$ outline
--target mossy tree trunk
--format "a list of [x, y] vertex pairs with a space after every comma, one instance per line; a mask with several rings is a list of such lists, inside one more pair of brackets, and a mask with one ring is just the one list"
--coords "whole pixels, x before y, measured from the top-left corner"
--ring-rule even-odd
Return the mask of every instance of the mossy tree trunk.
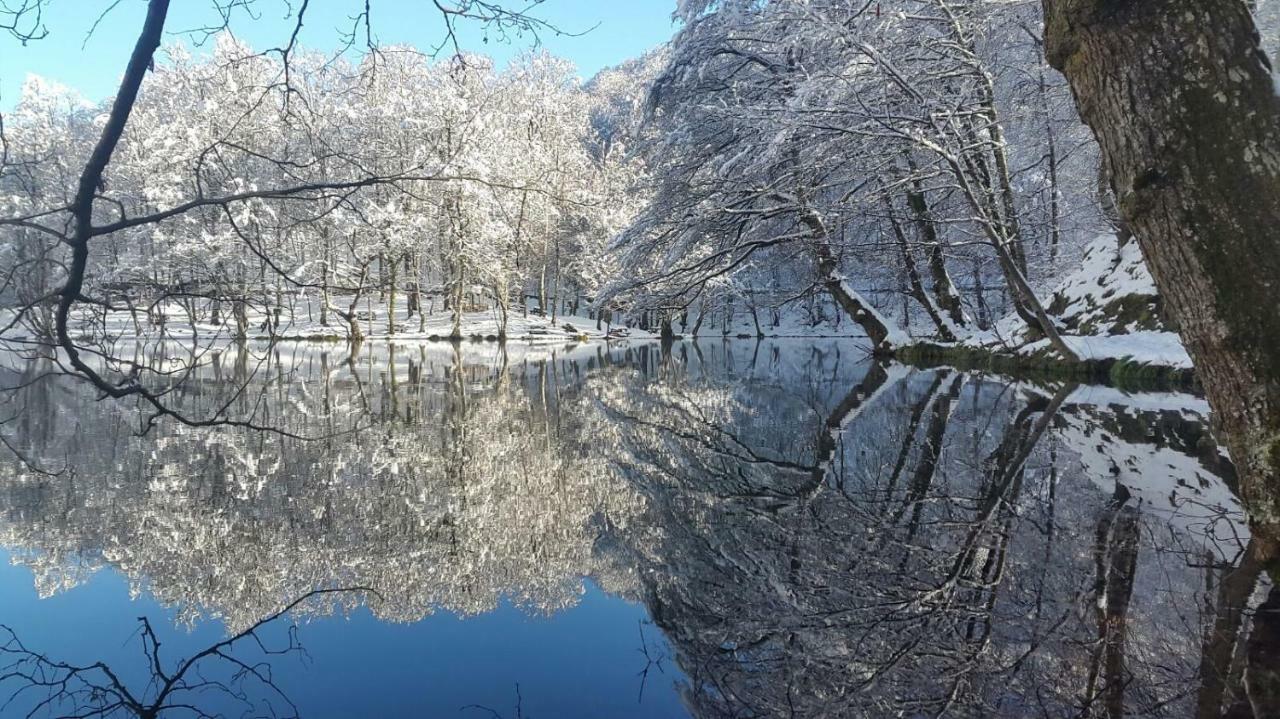
[[1280, 292], [1280, 98], [1245, 0], [1044, 0], [1047, 59], [1069, 79], [1080, 113], [1098, 138], [1123, 222], [1134, 234], [1196, 366], [1241, 477], [1241, 490], [1255, 525], [1280, 531]]

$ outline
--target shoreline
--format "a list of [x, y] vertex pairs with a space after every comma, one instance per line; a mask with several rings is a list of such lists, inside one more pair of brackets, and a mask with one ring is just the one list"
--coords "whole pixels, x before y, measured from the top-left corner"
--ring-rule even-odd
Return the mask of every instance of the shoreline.
[[[1014, 349], [969, 343], [945, 343], [930, 339], [918, 339], [878, 355], [882, 357], [922, 368], [949, 366], [968, 371], [987, 371], [1017, 378], [1083, 382], [1138, 389], [1168, 389], [1201, 391], [1194, 368], [1157, 359], [1136, 359], [1132, 357], [1098, 356], [1069, 361], [1056, 356], [1047, 347]], [[359, 344], [440, 345], [518, 344], [528, 346], [577, 345], [586, 346], [625, 343], [779, 341], [832, 341], [862, 344], [870, 356], [865, 336], [841, 334], [809, 333], [758, 334], [750, 332], [706, 333], [695, 336], [677, 333], [665, 339], [658, 332], [628, 327], [626, 335], [589, 330], [572, 333], [559, 326], [539, 323], [533, 333], [528, 325], [504, 336], [491, 330], [466, 332], [459, 336], [437, 333], [370, 334], [360, 339]], [[199, 342], [227, 346], [243, 342], [339, 345], [352, 344], [346, 333], [327, 330], [313, 332], [311, 328], [273, 335], [256, 333], [240, 340], [231, 337], [218, 328], [205, 327], [212, 331]], [[156, 335], [121, 332], [111, 342], [188, 343], [192, 336], [182, 333]], [[1101, 338], [1077, 337], [1084, 342]]]
[[1172, 389], [1197, 392], [1202, 391], [1194, 368], [1123, 358], [1109, 357], [1068, 360], [1042, 352], [1026, 354], [971, 345], [952, 345], [926, 341], [913, 343], [896, 349], [889, 354], [894, 360], [922, 367], [951, 366], [961, 370], [984, 370], [1005, 375], [1033, 379], [1077, 381], [1133, 389]]

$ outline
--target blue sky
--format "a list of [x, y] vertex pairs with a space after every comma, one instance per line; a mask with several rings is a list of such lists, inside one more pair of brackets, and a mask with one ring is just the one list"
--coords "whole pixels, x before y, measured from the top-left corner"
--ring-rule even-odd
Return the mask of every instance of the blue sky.
[[[50, 35], [25, 47], [6, 35], [0, 39], [0, 109], [13, 107], [23, 81], [28, 74], [37, 74], [79, 90], [92, 101], [111, 96], [126, 62], [145, 12], [146, 0], [120, 0], [86, 41], [90, 27], [114, 0], [51, 0], [44, 20]], [[576, 62], [585, 79], [600, 69], [640, 54], [668, 39], [674, 29], [670, 18], [675, 0], [545, 0], [531, 13], [570, 33], [591, 30], [580, 37], [543, 35], [541, 41], [549, 51]], [[437, 45], [443, 37], [441, 21], [430, 0], [373, 0], [374, 30], [381, 44], [406, 43], [426, 50]], [[310, 0], [300, 41], [312, 49], [331, 49], [339, 43], [340, 27], [347, 29], [362, 0]], [[256, 20], [241, 13], [233, 26], [237, 36], [259, 49], [284, 45], [292, 28], [286, 0], [256, 0]], [[177, 32], [207, 25], [212, 21], [212, 0], [173, 0], [166, 28], [171, 43], [183, 37]], [[484, 52], [502, 61], [531, 44], [531, 39], [485, 43], [474, 25], [461, 36], [466, 50]], [[520, 7], [520, 0], [512, 0], [507, 7]]]

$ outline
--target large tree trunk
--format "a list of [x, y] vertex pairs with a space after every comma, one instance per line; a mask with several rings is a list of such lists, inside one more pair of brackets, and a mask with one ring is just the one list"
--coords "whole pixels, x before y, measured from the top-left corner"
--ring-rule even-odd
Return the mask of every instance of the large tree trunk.
[[818, 260], [819, 281], [842, 309], [863, 328], [871, 343], [873, 354], [890, 354], [900, 344], [898, 334], [870, 303], [864, 300], [845, 280], [839, 269], [839, 263], [830, 245], [829, 233], [825, 223], [814, 210], [806, 208], [800, 212], [801, 222], [810, 230], [814, 243], [814, 250]]
[[1124, 221], [1138, 240], [1159, 289], [1179, 327], [1241, 475], [1241, 489], [1255, 524], [1280, 530], [1280, 487], [1276, 480], [1280, 456], [1280, 232], [1280, 99], [1245, 0], [1043, 0], [1046, 20], [1046, 49], [1049, 62], [1068, 77], [1081, 114], [1098, 137]]

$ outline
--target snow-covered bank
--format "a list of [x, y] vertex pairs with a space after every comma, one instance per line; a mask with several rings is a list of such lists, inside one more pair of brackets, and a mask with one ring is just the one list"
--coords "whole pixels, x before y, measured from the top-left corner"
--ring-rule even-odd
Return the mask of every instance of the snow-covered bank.
[[[661, 338], [661, 326], [640, 327], [634, 320], [611, 322], [581, 313], [552, 316], [513, 307], [504, 321], [494, 310], [464, 312], [456, 326], [452, 314], [445, 311], [410, 312], [403, 304], [395, 309], [394, 321], [388, 321], [387, 304], [374, 298], [360, 304], [355, 314], [363, 341], [428, 342], [460, 337], [464, 340], [499, 340], [530, 343], [586, 342], [629, 339], [654, 340]], [[232, 341], [238, 333], [237, 322], [228, 302], [216, 312], [206, 302], [194, 307], [175, 302], [167, 302], [134, 311], [118, 310], [101, 313], [81, 309], [73, 321], [73, 335], [113, 340], [168, 341], [206, 345]], [[856, 338], [864, 336], [857, 324], [833, 313], [816, 316], [799, 311], [715, 313], [699, 319], [696, 313], [675, 317], [670, 330], [678, 337], [709, 339], [738, 338]], [[319, 301], [302, 296], [277, 313], [256, 304], [243, 309], [243, 339], [258, 341], [346, 341], [352, 333], [347, 321], [332, 310], [322, 314]]]
[[[73, 333], [116, 340], [171, 341], [181, 343], [197, 342], [203, 345], [236, 339], [237, 323], [228, 307], [216, 314], [204, 306], [194, 311], [177, 303], [166, 303], [149, 311], [114, 311], [98, 315], [80, 314], [73, 323]], [[465, 312], [456, 326], [457, 335], [466, 340], [497, 340], [503, 334], [507, 340], [537, 343], [557, 343], [611, 339], [658, 339], [658, 332], [610, 323], [579, 315], [545, 316], [534, 312], [522, 313], [512, 310], [504, 326], [497, 313], [490, 311]], [[318, 304], [302, 298], [277, 314], [256, 306], [245, 309], [243, 339], [255, 341], [346, 341], [352, 333], [347, 322], [331, 311], [322, 319]], [[410, 314], [405, 307], [398, 307], [393, 322], [389, 322], [386, 308], [370, 305], [357, 311], [358, 327], [364, 341], [420, 342], [446, 340], [456, 333], [452, 315], [444, 312]]]
[[1193, 364], [1177, 333], [1171, 330], [1159, 314], [1161, 304], [1152, 279], [1134, 242], [1119, 246], [1114, 236], [1107, 235], [1096, 238], [1086, 249], [1079, 269], [1062, 279], [1046, 304], [1058, 324], [1061, 337], [1077, 358], [1063, 358], [1046, 338], [1029, 340], [1024, 334], [1025, 324], [1016, 314], [1006, 317], [988, 331], [970, 333], [954, 343], [931, 340], [916, 341], [900, 349], [900, 357], [909, 360], [956, 363], [966, 366], [984, 363], [1001, 370], [1030, 369], [1074, 375], [1097, 380], [1145, 379], [1160, 382], [1191, 383]]
[[[1192, 366], [1191, 360], [1177, 334], [1165, 331], [1140, 331], [1122, 335], [1063, 335], [1063, 339], [1082, 361], [1104, 361], [1109, 360], [1127, 362], [1150, 366], [1190, 370]], [[1027, 356], [1037, 356], [1050, 349], [1048, 340], [1042, 340], [1020, 347], [1017, 353]]]

